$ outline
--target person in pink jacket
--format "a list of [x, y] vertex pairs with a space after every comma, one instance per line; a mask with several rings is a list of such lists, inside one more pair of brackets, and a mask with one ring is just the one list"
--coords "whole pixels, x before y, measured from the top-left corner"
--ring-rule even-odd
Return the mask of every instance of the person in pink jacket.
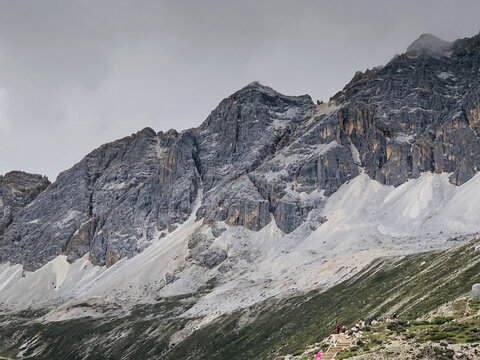
[[317, 360], [323, 357], [322, 356], [322, 355], [320, 351], [319, 350], [316, 356], [316, 358]]

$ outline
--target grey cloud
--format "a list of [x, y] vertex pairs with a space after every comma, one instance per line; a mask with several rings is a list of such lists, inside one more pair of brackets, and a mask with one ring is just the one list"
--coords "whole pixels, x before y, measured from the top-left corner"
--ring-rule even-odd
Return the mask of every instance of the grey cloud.
[[148, 126], [157, 130], [182, 129], [198, 125], [222, 99], [253, 80], [257, 80], [287, 94], [309, 94], [315, 99], [326, 100], [351, 79], [355, 71], [385, 63], [396, 53], [405, 51], [406, 47], [422, 33], [432, 33], [449, 41], [478, 33], [479, 1], [353, 1], [272, 1], [149, 1], [145, 0], [87, 1], [86, 0], [0, 1], [0, 173], [15, 169], [46, 174], [53, 179], [58, 172], [71, 166], [89, 151], [103, 143], [124, 136]]

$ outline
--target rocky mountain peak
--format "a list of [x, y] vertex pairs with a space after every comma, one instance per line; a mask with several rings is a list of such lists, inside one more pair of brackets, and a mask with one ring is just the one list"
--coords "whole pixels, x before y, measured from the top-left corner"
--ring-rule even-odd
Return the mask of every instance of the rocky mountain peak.
[[452, 47], [452, 43], [439, 38], [431, 34], [422, 34], [419, 38], [415, 40], [412, 44], [408, 46], [406, 54], [412, 56], [426, 55], [433, 56], [446, 56], [451, 48]]
[[269, 106], [300, 105], [313, 105], [313, 101], [309, 95], [295, 96], [288, 96], [280, 93], [268, 86], [262, 85], [259, 81], [254, 81], [244, 87], [233, 94], [225, 100], [229, 100], [243, 104], [250, 104], [259, 103]]
[[[315, 105], [309, 95], [287, 96], [257, 82], [253, 82], [221, 101], [200, 126], [179, 133], [174, 130], [156, 133], [149, 128], [96, 149], [77, 164], [60, 175], [55, 183], [17, 214], [0, 235], [0, 260], [21, 263], [28, 269], [36, 269], [61, 253], [66, 253], [70, 261], [89, 253], [93, 264], [112, 265], [121, 258], [135, 256], [155, 240], [170, 233], [193, 214], [207, 227], [222, 222], [258, 232], [273, 220], [283, 233], [292, 233], [309, 219], [315, 219], [314, 229], [325, 220], [318, 212], [327, 197], [335, 193], [342, 185], [363, 173], [382, 184], [398, 186], [426, 172], [450, 173], [450, 181], [456, 185], [462, 185], [475, 175], [480, 167], [480, 104], [478, 68], [480, 63], [479, 36], [451, 43], [426, 33], [413, 43], [405, 54], [397, 56], [384, 66], [357, 73], [349, 84], [327, 104]], [[449, 56], [421, 56], [446, 52]]]
[[36, 174], [27, 173], [22, 171], [12, 171], [7, 173], [3, 176], [0, 175], [0, 181], [4, 184], [15, 186], [19, 190], [26, 190], [39, 183], [39, 182], [45, 184], [49, 183], [48, 178], [44, 176]]
[[231, 97], [237, 98], [245, 95], [251, 92], [269, 94], [274, 96], [277, 95], [282, 95], [276, 91], [272, 88], [268, 86], [262, 84], [258, 81], [253, 81], [234, 93]]

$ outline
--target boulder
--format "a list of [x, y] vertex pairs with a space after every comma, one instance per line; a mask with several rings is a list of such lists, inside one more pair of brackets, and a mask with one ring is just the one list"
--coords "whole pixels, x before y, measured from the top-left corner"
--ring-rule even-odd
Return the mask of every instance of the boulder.
[[476, 285], [475, 283], [472, 287], [471, 295], [472, 299], [476, 300], [480, 300], [480, 285], [478, 282]]

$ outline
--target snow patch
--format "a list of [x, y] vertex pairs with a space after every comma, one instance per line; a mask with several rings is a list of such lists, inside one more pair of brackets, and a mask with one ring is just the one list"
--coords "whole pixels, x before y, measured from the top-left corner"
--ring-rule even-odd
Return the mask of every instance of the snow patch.
[[60, 228], [62, 228], [64, 227], [71, 221], [75, 219], [80, 215], [81, 215], [81, 212], [76, 210], [70, 210], [64, 218], [60, 221], [55, 224]]

